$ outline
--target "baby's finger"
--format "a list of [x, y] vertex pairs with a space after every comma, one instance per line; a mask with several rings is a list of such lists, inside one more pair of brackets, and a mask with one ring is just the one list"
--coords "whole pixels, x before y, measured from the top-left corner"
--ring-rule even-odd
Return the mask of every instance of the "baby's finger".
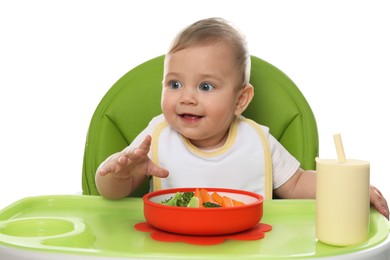
[[138, 148], [127, 148], [125, 151], [126, 156], [132, 160], [135, 160], [143, 156], [147, 155], [150, 149], [151, 142], [151, 138], [148, 134], [148, 136], [146, 136], [144, 140], [140, 145]]
[[388, 205], [386, 200], [383, 196], [382, 194], [376, 187], [372, 186], [370, 188], [370, 201], [373, 206], [383, 215], [388, 219], [389, 219], [389, 210]]
[[386, 201], [382, 196], [378, 201], [378, 203], [377, 207], [380, 213], [386, 217], [388, 220], [389, 218], [389, 210], [388, 205]]
[[149, 135], [148, 134], [138, 148], [139, 149], [140, 149], [144, 150], [148, 152], [150, 150], [151, 142], [151, 136]]
[[378, 212], [385, 216], [388, 220], [389, 218], [389, 210], [387, 204], [385, 200], [379, 200], [379, 199], [374, 202], [374, 204], [375, 208], [379, 211]]
[[149, 163], [148, 167], [147, 176], [154, 176], [162, 178], [166, 178], [169, 174], [169, 173], [166, 169], [159, 167], [152, 163]]
[[98, 169], [98, 174], [102, 176], [104, 176], [113, 171], [112, 170], [111, 164], [106, 164], [102, 166]]
[[122, 153], [117, 153], [109, 158], [103, 165], [101, 170], [104, 172], [110, 173], [111, 172], [113, 173], [120, 170], [124, 165], [125, 167], [127, 163], [127, 159], [126, 156]]
[[134, 161], [141, 157], [143, 154], [143, 152], [141, 151], [137, 151], [140, 149], [138, 148], [130, 148], [126, 150], [123, 157], [127, 160], [127, 158], [132, 161]]

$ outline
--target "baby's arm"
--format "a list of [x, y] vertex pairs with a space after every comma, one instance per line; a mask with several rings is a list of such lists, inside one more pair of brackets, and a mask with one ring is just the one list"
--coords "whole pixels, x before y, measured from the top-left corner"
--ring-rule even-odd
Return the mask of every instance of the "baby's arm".
[[157, 166], [149, 159], [148, 154], [151, 143], [151, 136], [147, 136], [138, 148], [126, 148], [120, 152], [112, 155], [105, 160], [98, 168], [95, 178], [97, 188], [100, 194], [106, 198], [115, 199], [122, 198], [128, 196], [146, 179], [148, 175], [154, 175], [160, 177], [165, 177], [169, 174], [166, 170]]
[[[299, 168], [291, 178], [284, 184], [278, 188], [273, 191], [277, 197], [288, 199], [315, 199], [316, 195], [316, 171], [305, 171]], [[389, 212], [388, 205], [385, 199], [378, 189], [371, 185], [370, 188], [370, 199], [371, 205], [375, 207], [378, 211], [388, 219], [389, 219]]]
[[295, 173], [288, 181], [278, 188], [274, 190], [275, 195], [280, 198], [291, 199], [316, 199], [316, 175], [315, 171], [305, 171], [299, 168]]

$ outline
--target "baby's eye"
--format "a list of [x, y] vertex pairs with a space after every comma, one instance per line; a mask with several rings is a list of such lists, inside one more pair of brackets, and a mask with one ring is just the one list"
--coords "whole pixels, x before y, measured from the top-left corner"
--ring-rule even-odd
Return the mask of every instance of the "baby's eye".
[[171, 81], [170, 80], [169, 85], [172, 89], [178, 89], [182, 87], [181, 83], [177, 81]]
[[214, 89], [214, 86], [208, 83], [201, 83], [199, 87], [200, 90], [205, 91], [210, 91]]

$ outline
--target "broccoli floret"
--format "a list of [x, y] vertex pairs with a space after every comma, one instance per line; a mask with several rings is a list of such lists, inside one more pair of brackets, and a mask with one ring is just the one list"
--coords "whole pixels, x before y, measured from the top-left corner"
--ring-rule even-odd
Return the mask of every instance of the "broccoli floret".
[[170, 205], [168, 206], [173, 206], [186, 207], [191, 199], [194, 195], [194, 192], [186, 192], [180, 193], [182, 192], [177, 192], [174, 196], [161, 202], [161, 204]]
[[177, 201], [181, 199], [182, 195], [180, 192], [177, 192], [175, 195], [168, 199], [161, 202], [163, 204], [171, 206], [177, 206]]
[[194, 195], [194, 192], [183, 192], [181, 197], [177, 202], [177, 206], [183, 207], [187, 207], [188, 204], [191, 199]]
[[204, 202], [203, 205], [205, 208], [212, 208], [221, 207], [221, 205], [211, 202]]

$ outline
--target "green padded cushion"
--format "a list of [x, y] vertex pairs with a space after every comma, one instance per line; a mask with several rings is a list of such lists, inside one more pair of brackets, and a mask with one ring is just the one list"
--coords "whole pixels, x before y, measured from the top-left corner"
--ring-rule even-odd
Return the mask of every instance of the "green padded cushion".
[[[85, 147], [82, 178], [83, 194], [94, 195], [98, 194], [95, 183], [95, 172], [99, 165], [110, 155], [121, 150], [130, 144], [135, 137], [147, 126], [151, 118], [161, 113], [160, 101], [162, 84], [164, 56], [160, 56], [144, 63], [128, 72], [110, 88], [97, 107], [93, 115], [89, 128]], [[304, 169], [315, 169], [315, 163], [314, 159], [318, 154], [318, 134], [315, 119], [309, 105], [302, 94], [293, 82], [280, 70], [268, 63], [252, 55], [251, 83], [255, 89], [255, 97], [243, 115], [271, 128], [271, 134], [282, 143], [286, 149], [298, 159]], [[150, 185], [146, 182], [141, 188], [131, 196], [141, 196], [147, 192]]]

